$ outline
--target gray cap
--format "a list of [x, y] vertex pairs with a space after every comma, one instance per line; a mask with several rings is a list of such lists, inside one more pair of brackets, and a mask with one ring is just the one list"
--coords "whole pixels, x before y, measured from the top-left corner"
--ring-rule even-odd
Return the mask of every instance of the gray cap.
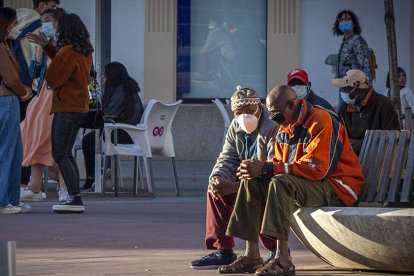
[[327, 56], [325, 60], [325, 64], [330, 65], [337, 65], [338, 61], [338, 55], [336, 54], [331, 54]]

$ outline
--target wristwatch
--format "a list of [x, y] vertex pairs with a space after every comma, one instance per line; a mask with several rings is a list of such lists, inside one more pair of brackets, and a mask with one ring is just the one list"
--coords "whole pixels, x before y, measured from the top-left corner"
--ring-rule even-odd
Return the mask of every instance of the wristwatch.
[[273, 163], [271, 162], [265, 162], [263, 165], [261, 175], [263, 177], [273, 177]]

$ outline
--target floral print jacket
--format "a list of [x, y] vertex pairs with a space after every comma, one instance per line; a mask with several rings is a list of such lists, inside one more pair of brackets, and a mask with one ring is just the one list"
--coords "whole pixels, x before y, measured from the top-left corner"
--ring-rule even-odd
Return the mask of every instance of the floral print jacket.
[[368, 50], [368, 46], [365, 40], [360, 34], [354, 34], [349, 37], [344, 39], [339, 50], [338, 57], [337, 75], [335, 76], [338, 78], [345, 76], [347, 71], [351, 69], [358, 69], [362, 71], [369, 77], [370, 67], [369, 69]]

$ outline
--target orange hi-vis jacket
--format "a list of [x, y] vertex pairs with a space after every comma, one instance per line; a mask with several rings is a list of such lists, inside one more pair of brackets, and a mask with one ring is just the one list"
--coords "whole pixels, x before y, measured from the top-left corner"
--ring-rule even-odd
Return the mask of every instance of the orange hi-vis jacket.
[[301, 108], [297, 121], [294, 125], [284, 126], [280, 126], [277, 136], [275, 146], [275, 157], [273, 161], [274, 176], [281, 173], [286, 173], [314, 181], [321, 180], [325, 180], [332, 186], [335, 193], [347, 206], [352, 206], [357, 200], [365, 181], [359, 161], [350, 144], [345, 127], [338, 121], [336, 117], [327, 111], [313, 106], [304, 100], [300, 100]]

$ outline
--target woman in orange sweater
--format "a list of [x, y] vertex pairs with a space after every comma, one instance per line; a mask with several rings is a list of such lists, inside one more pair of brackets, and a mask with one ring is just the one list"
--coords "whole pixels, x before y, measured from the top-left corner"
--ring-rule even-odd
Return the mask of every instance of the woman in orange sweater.
[[93, 48], [90, 42], [90, 36], [84, 24], [77, 14], [66, 14], [58, 17], [57, 32], [57, 46], [55, 46], [43, 37], [32, 32], [27, 36], [30, 40], [44, 47], [45, 52], [52, 60], [48, 68], [46, 76], [46, 80], [48, 84], [53, 90], [53, 99], [51, 111], [54, 115], [52, 126], [52, 155], [58, 165], [67, 187], [70, 197], [67, 201], [57, 205], [53, 205], [53, 211], [59, 213], [83, 213], [85, 209], [80, 196], [79, 179], [79, 171], [75, 160], [72, 154], [72, 150], [81, 122], [89, 108], [89, 100], [88, 85], [90, 76], [89, 74], [92, 62], [92, 56]]

